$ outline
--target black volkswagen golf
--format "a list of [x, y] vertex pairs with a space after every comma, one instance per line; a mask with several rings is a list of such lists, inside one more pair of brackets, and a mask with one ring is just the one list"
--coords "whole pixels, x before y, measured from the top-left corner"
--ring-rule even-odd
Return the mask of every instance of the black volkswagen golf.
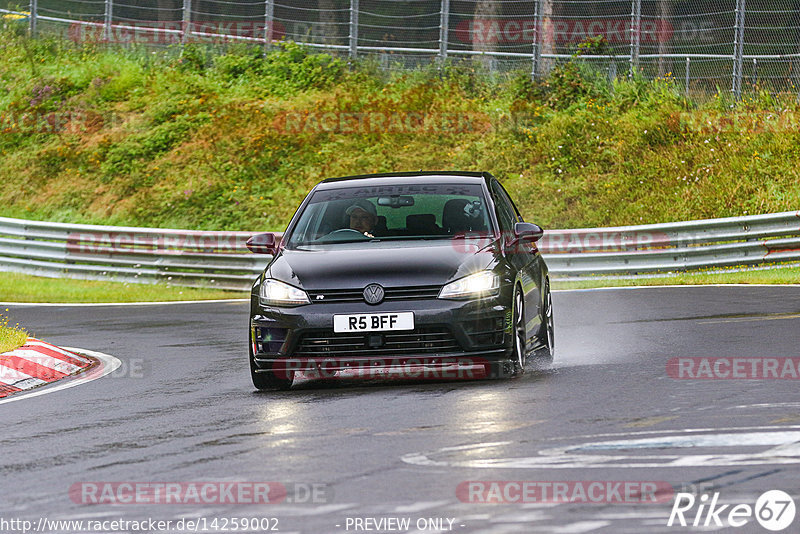
[[376, 174], [328, 179], [315, 186], [299, 207], [280, 240], [273, 234], [258, 234], [247, 241], [250, 251], [274, 256], [252, 287], [249, 353], [252, 380], [257, 389], [289, 388], [297, 372], [331, 376], [353, 371], [418, 368], [428, 376], [452, 377], [445, 369], [481, 369], [483, 373], [457, 376], [494, 377], [519, 375], [533, 358], [552, 359], [554, 344], [553, 315], [547, 268], [535, 244], [544, 233], [538, 225], [524, 222], [514, 204], [498, 180], [488, 173], [458, 172]]

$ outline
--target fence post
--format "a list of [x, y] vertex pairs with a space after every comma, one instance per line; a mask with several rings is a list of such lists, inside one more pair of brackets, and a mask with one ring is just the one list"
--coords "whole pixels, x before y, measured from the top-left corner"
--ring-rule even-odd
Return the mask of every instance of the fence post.
[[358, 30], [358, 20], [359, 4], [358, 0], [351, 0], [350, 5], [350, 25], [349, 44], [350, 48], [349, 53], [351, 59], [355, 59], [357, 56]]
[[733, 69], [732, 91], [736, 100], [741, 99], [741, 88], [743, 72], [743, 55], [744, 35], [745, 13], [745, 0], [736, 0], [736, 13], [734, 46]]
[[641, 11], [641, 0], [632, 0], [631, 19], [631, 32], [630, 55], [630, 71], [632, 76], [638, 69], [640, 48]]
[[449, 32], [449, 23], [450, 5], [449, 0], [441, 0], [440, 23], [440, 37], [439, 41], [440, 47], [440, 59], [443, 63], [447, 59]]
[[30, 0], [29, 32], [32, 37], [36, 37], [37, 33], [37, 16], [38, 4], [37, 0]]
[[190, 27], [192, 18], [191, 15], [192, 7], [191, 0], [183, 0], [182, 30], [181, 39], [182, 43], [186, 43], [188, 38], [191, 31]]
[[542, 0], [537, 0], [534, 4], [534, 13], [533, 17], [535, 21], [532, 47], [533, 47], [532, 67], [531, 76], [533, 79], [539, 76], [541, 68], [541, 49], [543, 16], [541, 4]]
[[608, 78], [608, 82], [610, 90], [613, 95], [614, 92], [614, 82], [617, 77], [617, 66], [614, 60], [613, 56], [609, 56]]
[[273, 39], [274, 15], [274, 0], [266, 0], [265, 5], [265, 31], [264, 35], [265, 43], [265, 52], [271, 48], [271, 43]]
[[690, 58], [688, 57], [686, 58], [685, 69], [685, 99], [688, 100], [689, 94], [690, 71]]
[[105, 0], [104, 26], [105, 40], [110, 43], [112, 36], [112, 28], [111, 28], [113, 17], [113, 0]]

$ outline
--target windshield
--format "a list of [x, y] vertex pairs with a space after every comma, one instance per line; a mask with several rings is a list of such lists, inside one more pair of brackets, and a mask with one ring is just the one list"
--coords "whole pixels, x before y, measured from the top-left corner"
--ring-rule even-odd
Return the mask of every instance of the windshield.
[[464, 238], [485, 236], [491, 227], [483, 191], [479, 184], [413, 184], [329, 189], [316, 191], [303, 211], [288, 240], [287, 247], [292, 248], [303, 245], [325, 244], [374, 240], [411, 240]]

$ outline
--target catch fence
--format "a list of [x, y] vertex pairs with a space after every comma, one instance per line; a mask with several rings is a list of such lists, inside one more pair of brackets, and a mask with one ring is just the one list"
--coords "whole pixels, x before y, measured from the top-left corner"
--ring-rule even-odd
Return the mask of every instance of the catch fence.
[[800, 82], [800, 9], [794, 0], [519, 0], [79, 0], [30, 0], [25, 6], [2, 0], [0, 6], [6, 23], [28, 24], [31, 32], [57, 31], [72, 39], [161, 45], [174, 43], [247, 41], [266, 46], [283, 38], [352, 57], [374, 55], [387, 68], [410, 68], [435, 60], [478, 59], [490, 72], [529, 69], [533, 76], [544, 76], [556, 62], [571, 58], [581, 42], [598, 35], [606, 39], [601, 46], [590, 47], [580, 59], [606, 71], [611, 78], [638, 71], [647, 78], [673, 77], [688, 95], [730, 92], [739, 99], [744, 93], [762, 90], [798, 93]]

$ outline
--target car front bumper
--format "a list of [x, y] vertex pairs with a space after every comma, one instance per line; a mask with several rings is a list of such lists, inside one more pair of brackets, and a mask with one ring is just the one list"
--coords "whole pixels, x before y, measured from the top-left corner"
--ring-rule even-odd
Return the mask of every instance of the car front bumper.
[[[511, 300], [502, 291], [499, 296], [476, 300], [419, 299], [386, 301], [375, 306], [363, 302], [317, 303], [291, 308], [282, 308], [260, 305], [256, 294], [251, 296], [250, 342], [255, 368], [272, 371], [322, 369], [329, 371], [405, 368], [416, 365], [443, 373], [450, 369], [472, 365], [487, 365], [512, 358], [512, 337], [510, 329], [511, 310], [508, 304]], [[406, 331], [351, 333], [333, 333], [333, 315], [340, 314], [410, 312], [414, 312], [414, 329]]]

